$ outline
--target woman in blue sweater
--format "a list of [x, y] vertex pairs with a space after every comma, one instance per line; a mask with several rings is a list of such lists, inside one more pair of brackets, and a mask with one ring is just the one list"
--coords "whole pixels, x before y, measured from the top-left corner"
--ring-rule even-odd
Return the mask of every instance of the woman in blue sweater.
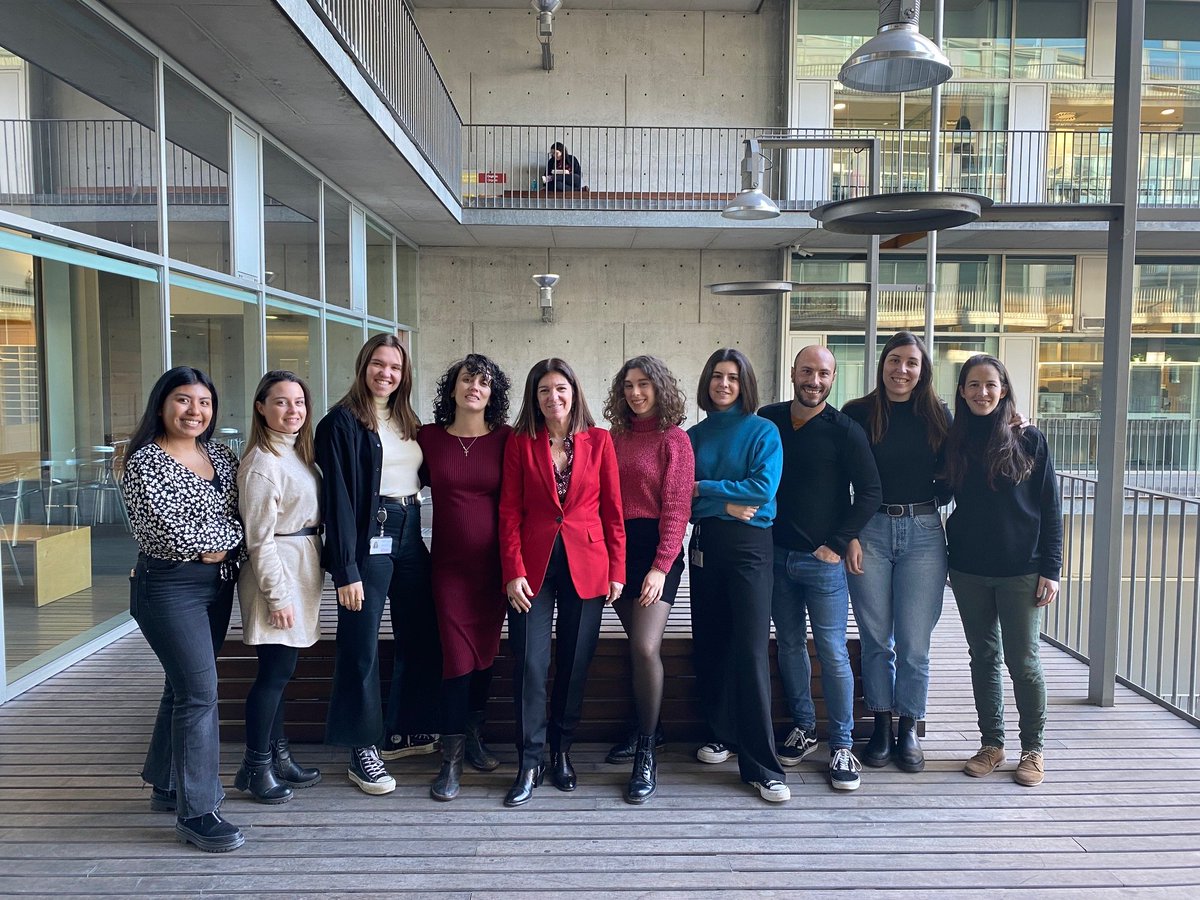
[[983, 354], [969, 358], [960, 371], [954, 421], [946, 444], [946, 473], [957, 504], [947, 523], [950, 579], [968, 642], [973, 691], [981, 735], [981, 749], [964, 765], [964, 773], [977, 778], [989, 775], [1005, 762], [1005, 744], [1002, 663], [1008, 667], [1019, 717], [1021, 754], [1013, 779], [1024, 787], [1040, 784], [1044, 776], [1043, 739], [1046, 715], [1046, 693], [1038, 646], [1042, 609], [1058, 595], [1062, 552], [1062, 524], [1059, 488], [1045, 436], [1037, 429], [1014, 421], [1015, 404], [1007, 371], [999, 360]]
[[713, 739], [696, 753], [701, 762], [720, 763], [736, 752], [742, 779], [757, 788], [762, 798], [773, 803], [791, 799], [774, 743], [768, 658], [773, 556], [771, 528], [775, 513], [775, 497], [782, 471], [782, 448], [778, 430], [772, 423], [754, 414], [758, 405], [756, 380], [749, 360], [737, 349], [723, 348], [711, 354], [700, 377], [696, 403], [708, 416], [688, 431], [695, 455], [695, 480], [692, 509], [693, 534], [689, 550], [693, 643], [699, 698]]

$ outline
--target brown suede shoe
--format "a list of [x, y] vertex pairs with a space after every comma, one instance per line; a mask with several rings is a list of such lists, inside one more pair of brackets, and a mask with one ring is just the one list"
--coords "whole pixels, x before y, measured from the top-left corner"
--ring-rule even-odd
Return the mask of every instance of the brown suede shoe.
[[1044, 779], [1044, 765], [1043, 754], [1038, 751], [1023, 751], [1014, 774], [1014, 781], [1023, 786], [1035, 786], [1041, 784]]
[[984, 777], [991, 774], [1006, 761], [1005, 753], [1003, 748], [985, 745], [965, 764], [963, 769], [964, 773], [972, 777]]

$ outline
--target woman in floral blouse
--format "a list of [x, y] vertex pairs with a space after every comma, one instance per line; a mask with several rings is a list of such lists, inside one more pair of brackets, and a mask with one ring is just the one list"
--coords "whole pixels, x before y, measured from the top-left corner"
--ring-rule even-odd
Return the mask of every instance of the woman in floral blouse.
[[[237, 461], [230, 449], [211, 441], [217, 419], [217, 394], [211, 379], [200, 370], [178, 366], [161, 376], [151, 391], [145, 412], [132, 437], [121, 487], [140, 554], [131, 576], [131, 613], [165, 670], [166, 682], [141, 777], [152, 786], [151, 809], [176, 812], [176, 835], [208, 852], [230, 852], [245, 843], [241, 831], [217, 813], [224, 796], [219, 774], [216, 654], [228, 627], [243, 531], [238, 514]], [[195, 639], [207, 631], [212, 641]]]

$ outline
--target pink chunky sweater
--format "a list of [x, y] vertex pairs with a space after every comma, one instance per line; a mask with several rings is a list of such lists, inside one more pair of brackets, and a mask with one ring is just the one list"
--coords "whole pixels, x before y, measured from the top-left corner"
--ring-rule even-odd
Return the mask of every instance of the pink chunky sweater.
[[630, 431], [612, 435], [617, 457], [625, 519], [651, 518], [659, 520], [659, 542], [654, 567], [664, 572], [668, 571], [679, 554], [691, 510], [691, 496], [694, 479], [694, 457], [689, 439], [681, 428], [674, 426], [659, 432], [657, 419], [635, 420], [630, 423]]

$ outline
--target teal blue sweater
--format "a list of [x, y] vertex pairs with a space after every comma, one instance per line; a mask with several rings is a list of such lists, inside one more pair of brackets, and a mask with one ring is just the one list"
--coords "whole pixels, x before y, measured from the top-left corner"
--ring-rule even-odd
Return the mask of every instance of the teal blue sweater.
[[692, 520], [713, 517], [734, 520], [723, 510], [727, 502], [760, 507], [748, 524], [760, 528], [771, 527], [776, 509], [775, 497], [782, 473], [783, 450], [778, 430], [773, 424], [758, 416], [745, 413], [736, 407], [723, 412], [710, 412], [706, 418], [688, 430], [695, 457], [695, 477], [699, 487], [699, 496], [692, 498]]

